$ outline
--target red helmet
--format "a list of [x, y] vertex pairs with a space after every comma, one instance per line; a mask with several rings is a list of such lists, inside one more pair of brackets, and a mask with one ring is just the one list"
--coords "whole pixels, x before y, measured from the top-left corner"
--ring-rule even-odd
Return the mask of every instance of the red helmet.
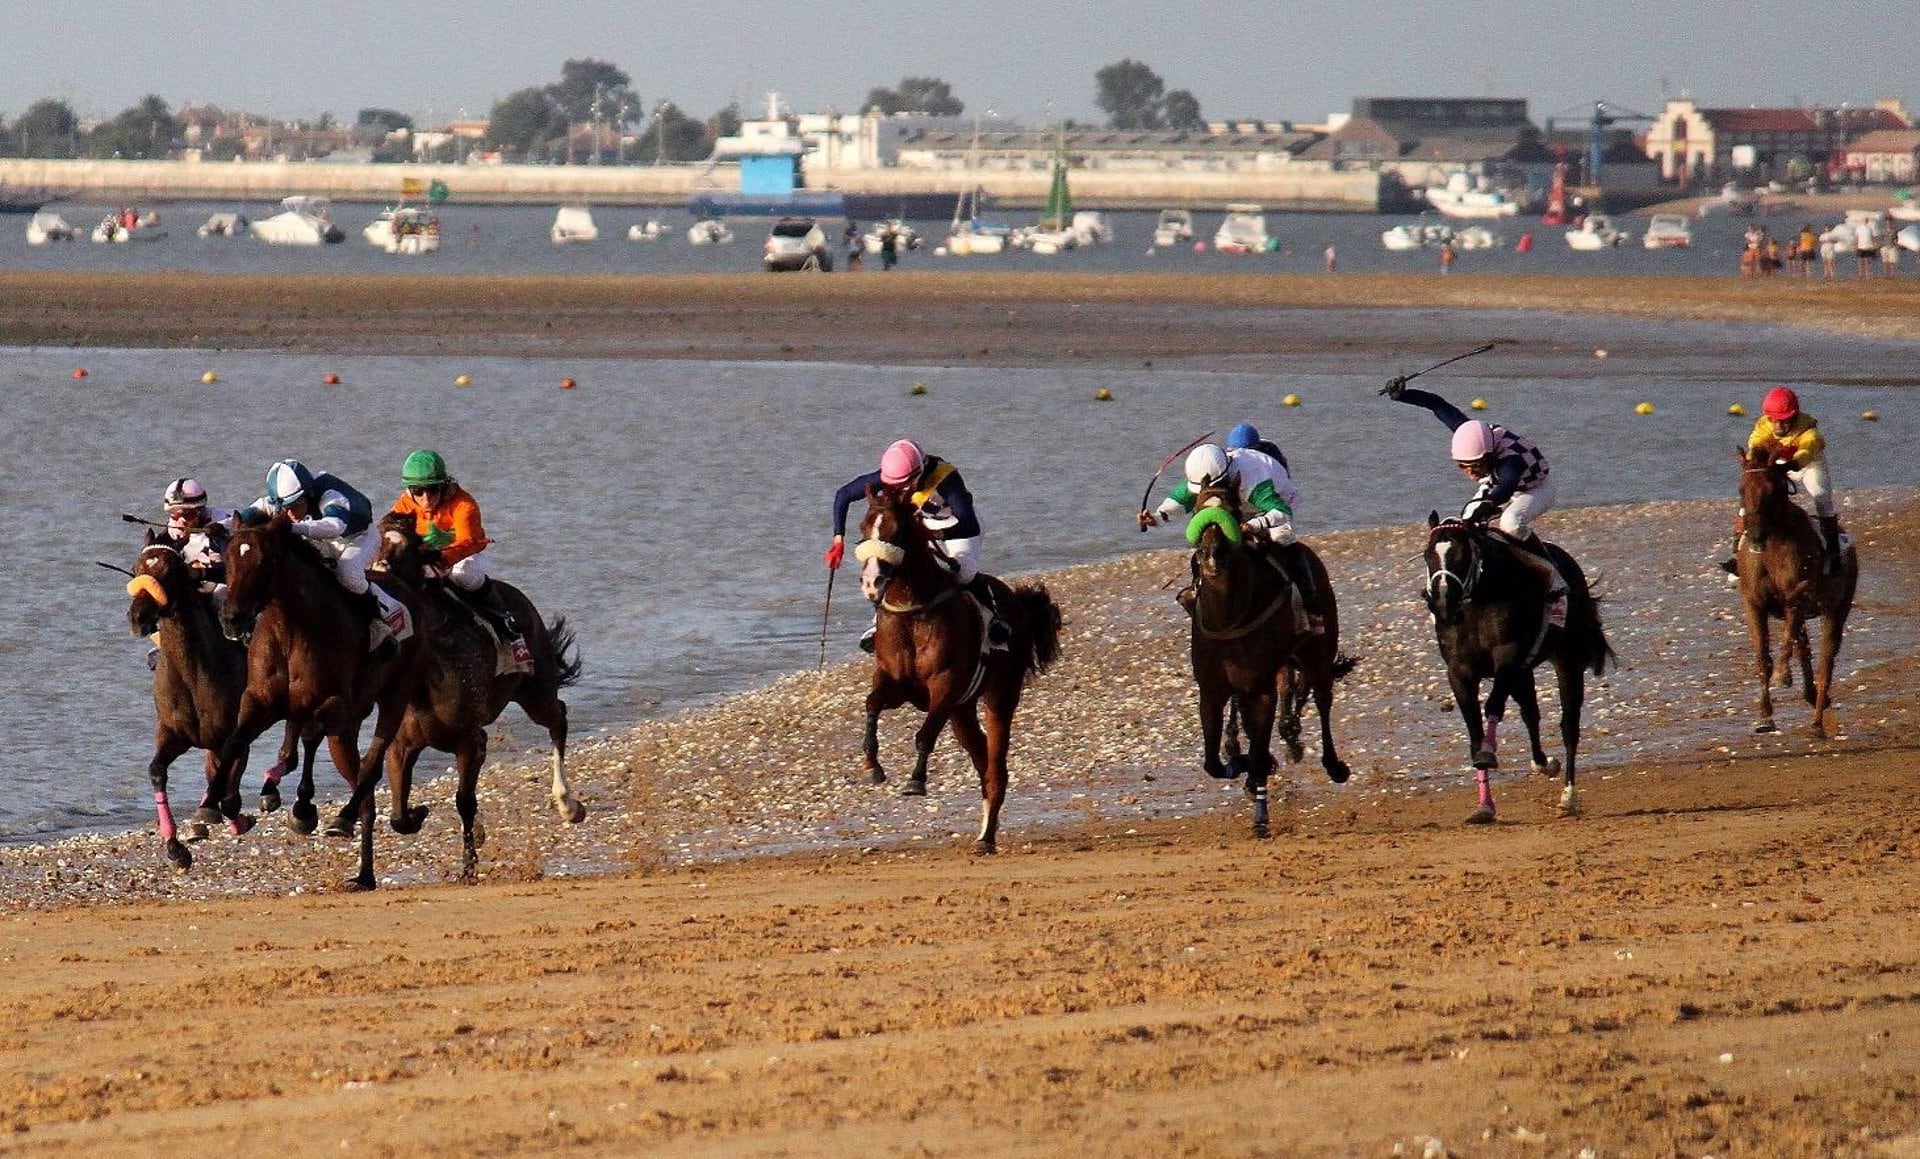
[[1783, 422], [1790, 421], [1799, 414], [1799, 401], [1795, 392], [1784, 386], [1773, 388], [1766, 396], [1763, 403], [1763, 412], [1767, 418]]

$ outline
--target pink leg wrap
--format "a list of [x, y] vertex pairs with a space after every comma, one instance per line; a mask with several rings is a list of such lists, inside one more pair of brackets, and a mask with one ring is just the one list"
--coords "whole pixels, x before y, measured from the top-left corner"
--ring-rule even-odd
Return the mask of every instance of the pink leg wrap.
[[284, 776], [287, 770], [283, 762], [277, 761], [265, 771], [263, 782], [263, 787], [277, 785]]
[[1494, 809], [1494, 800], [1491, 792], [1489, 774], [1487, 770], [1476, 770], [1476, 780], [1480, 806], [1489, 810]]
[[164, 790], [156, 790], [155, 797], [159, 834], [164, 842], [171, 842], [176, 838], [177, 828], [171, 811], [168, 795]]

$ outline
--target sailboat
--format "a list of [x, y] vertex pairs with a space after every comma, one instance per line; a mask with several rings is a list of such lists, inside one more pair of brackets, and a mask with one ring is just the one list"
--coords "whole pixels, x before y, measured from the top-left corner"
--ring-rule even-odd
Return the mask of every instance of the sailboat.
[[[1010, 232], [1009, 227], [988, 224], [979, 220], [979, 213], [985, 192], [977, 182], [957, 197], [948, 239], [942, 250], [947, 254], [960, 256], [998, 254], [1004, 251]], [[976, 167], [979, 144], [979, 123], [977, 118], [967, 166], [970, 176]]]
[[1026, 247], [1036, 254], [1051, 255], [1075, 247], [1077, 237], [1072, 227], [1074, 214], [1067, 176], [1067, 161], [1063, 141], [1056, 149], [1053, 161], [1052, 176], [1044, 212], [1037, 226], [1025, 232], [1022, 239]]

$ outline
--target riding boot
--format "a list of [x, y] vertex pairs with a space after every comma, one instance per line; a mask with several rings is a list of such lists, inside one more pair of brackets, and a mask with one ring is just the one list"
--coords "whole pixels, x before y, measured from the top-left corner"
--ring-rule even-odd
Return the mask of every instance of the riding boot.
[[1837, 574], [1840, 570], [1842, 553], [1838, 516], [1818, 516], [1819, 526], [1826, 550], [1825, 563], [1825, 573], [1830, 576]]
[[1545, 543], [1536, 533], [1529, 530], [1525, 539], [1516, 538], [1511, 540], [1526, 553], [1539, 561], [1538, 565], [1533, 565], [1536, 571], [1544, 570], [1544, 577], [1547, 584], [1545, 612], [1548, 626], [1565, 628], [1568, 602], [1568, 591], [1564, 578], [1545, 548]]
[[484, 618], [490, 623], [503, 642], [510, 644], [522, 635], [511, 612], [507, 607], [499, 588], [490, 578], [483, 581], [480, 587], [467, 593]]
[[1011, 638], [1011, 627], [1002, 619], [998, 610], [991, 578], [982, 572], [976, 576], [964, 586], [966, 591], [979, 601], [988, 613], [987, 637], [990, 648], [1005, 650]]
[[1316, 584], [1306, 554], [1304, 545], [1296, 543], [1282, 548], [1279, 553], [1282, 569], [1295, 588], [1308, 634], [1321, 635], [1325, 630], [1323, 618], [1313, 611], [1319, 604]]
[[393, 658], [399, 652], [399, 643], [386, 623], [382, 605], [371, 584], [365, 591], [358, 593], [347, 592], [348, 604], [366, 616], [369, 627], [369, 651], [379, 660], [384, 662]]

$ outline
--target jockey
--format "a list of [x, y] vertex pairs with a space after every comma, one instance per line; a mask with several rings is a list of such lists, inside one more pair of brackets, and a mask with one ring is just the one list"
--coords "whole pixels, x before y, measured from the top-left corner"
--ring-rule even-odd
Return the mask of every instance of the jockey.
[[311, 471], [297, 460], [288, 459], [275, 462], [268, 470], [265, 495], [235, 513], [238, 523], [255, 525], [283, 512], [293, 518], [292, 533], [309, 540], [324, 559], [330, 560], [336, 577], [352, 598], [349, 602], [370, 617], [370, 649], [387, 659], [397, 647], [390, 647], [395, 629], [388, 616], [397, 616], [397, 604], [391, 611], [383, 592], [369, 584], [365, 571], [374, 550], [366, 538], [372, 523], [372, 505], [365, 495], [331, 473]]
[[1763, 413], [1749, 436], [1748, 449], [1765, 451], [1772, 459], [1789, 464], [1788, 477], [1811, 497], [1826, 552], [1824, 567], [1829, 576], [1838, 572], [1842, 554], [1839, 522], [1828, 476], [1824, 440], [1815, 418], [1801, 411], [1795, 391], [1781, 385], [1768, 393], [1763, 402]]
[[1254, 449], [1272, 458], [1290, 472], [1290, 465], [1283, 452], [1273, 441], [1263, 438], [1257, 428], [1251, 423], [1241, 422], [1229, 430], [1226, 439], [1226, 446], [1229, 452], [1242, 449]]
[[477, 502], [448, 472], [442, 457], [435, 451], [423, 449], [412, 452], [402, 466], [403, 490], [388, 514], [410, 517], [417, 535], [450, 580], [472, 600], [503, 640], [510, 644], [521, 634], [499, 591], [489, 578], [485, 550], [492, 541], [485, 535]]
[[228, 529], [226, 522], [233, 515], [229, 510], [209, 508], [205, 487], [189, 477], [174, 480], [163, 493], [163, 505], [168, 521], [162, 533], [179, 551], [200, 584], [200, 590], [210, 598], [217, 609], [223, 602], [225, 594], [223, 552]]
[[[1268, 541], [1282, 549], [1273, 555], [1284, 575], [1301, 594], [1301, 624], [1310, 635], [1323, 632], [1322, 618], [1306, 610], [1319, 605], [1312, 570], [1292, 526], [1293, 509], [1300, 497], [1282, 460], [1258, 448], [1258, 433], [1248, 424], [1241, 424], [1228, 434], [1230, 441], [1252, 434], [1245, 446], [1225, 450], [1211, 443], [1199, 445], [1186, 457], [1183, 482], [1177, 484], [1155, 510], [1138, 512], [1137, 520], [1143, 529], [1168, 521], [1177, 514], [1192, 512], [1200, 492], [1212, 486], [1230, 486], [1235, 492], [1240, 510], [1256, 512], [1241, 524], [1242, 531], [1253, 541]], [[1178, 600], [1191, 611], [1192, 588], [1183, 591]]]
[[1458, 467], [1479, 485], [1459, 517], [1469, 523], [1492, 524], [1522, 551], [1518, 557], [1542, 577], [1548, 587], [1547, 622], [1564, 627], [1567, 597], [1566, 583], [1530, 525], [1554, 505], [1556, 491], [1546, 456], [1533, 442], [1498, 424], [1471, 419], [1437, 394], [1408, 387], [1404, 378], [1394, 378], [1383, 391], [1389, 398], [1427, 409], [1452, 432], [1451, 454]]
[[[856, 477], [839, 488], [833, 499], [833, 538], [824, 560], [831, 570], [840, 567], [844, 554], [844, 536], [849, 506], [871, 487], [910, 498], [937, 551], [952, 565], [956, 581], [989, 612], [988, 641], [995, 648], [1004, 647], [1010, 638], [1010, 628], [998, 613], [989, 578], [980, 572], [978, 558], [983, 536], [971, 495], [957, 469], [947, 461], [927, 454], [916, 442], [902, 438], [888, 446], [882, 456], [879, 469]], [[861, 649], [872, 652], [875, 628], [870, 626], [860, 640]]]

